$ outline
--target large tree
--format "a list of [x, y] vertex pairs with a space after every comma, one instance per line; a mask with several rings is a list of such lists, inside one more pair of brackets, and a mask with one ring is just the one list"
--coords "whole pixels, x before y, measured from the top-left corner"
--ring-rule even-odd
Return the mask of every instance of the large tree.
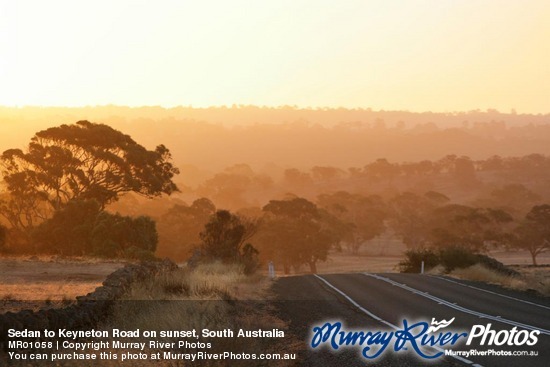
[[136, 142], [129, 136], [106, 125], [93, 123], [86, 121], [79, 121], [74, 124], [50, 128], [36, 133], [31, 139], [26, 151], [19, 149], [11, 149], [4, 151], [0, 158], [0, 163], [9, 198], [3, 200], [0, 211], [15, 228], [26, 229], [51, 216], [54, 211], [62, 209], [70, 200], [96, 200], [102, 209], [109, 203], [117, 200], [120, 193], [134, 192], [147, 197], [159, 196], [163, 193], [170, 194], [178, 189], [171, 179], [179, 171], [172, 165], [170, 151], [163, 145], [157, 146], [155, 150], [148, 150]]
[[406, 192], [398, 195], [389, 202], [391, 210], [390, 220], [389, 223], [395, 232], [409, 248], [419, 248], [427, 245], [430, 239], [431, 223], [430, 224], [432, 213], [436, 208], [445, 204], [450, 200], [446, 196], [437, 192], [431, 191], [422, 195]]
[[524, 219], [514, 231], [515, 237], [512, 246], [516, 248], [528, 250], [531, 254], [533, 265], [537, 265], [536, 257], [540, 254], [550, 249], [550, 205], [545, 204], [543, 205], [534, 206]]
[[210, 216], [210, 219], [199, 236], [201, 241], [201, 254], [207, 258], [231, 262], [232, 261], [240, 261], [247, 253], [252, 245], [246, 244], [249, 239], [254, 236], [258, 227], [258, 221], [255, 219], [238, 216], [226, 210], [219, 210]]
[[513, 223], [513, 217], [505, 211], [499, 209], [485, 208], [478, 208], [455, 204], [450, 204], [437, 208], [431, 213], [428, 224], [430, 231], [429, 241], [430, 245], [437, 248], [456, 247], [464, 248], [476, 252], [487, 250], [489, 245], [501, 245], [506, 244], [509, 240], [508, 230]]
[[362, 195], [349, 193], [345, 191], [328, 194], [323, 194], [318, 197], [318, 203], [320, 207], [326, 210], [340, 221], [340, 228], [343, 240], [352, 254], [357, 254], [361, 245], [370, 240], [383, 233], [385, 229], [384, 221], [386, 217], [386, 207], [379, 196], [373, 195], [366, 197]]
[[260, 250], [277, 263], [282, 264], [285, 274], [289, 273], [291, 267], [297, 268], [303, 264], [308, 264], [312, 273], [317, 273], [317, 261], [326, 261], [330, 247], [339, 241], [341, 233], [334, 224], [336, 219], [327, 212], [320, 209], [313, 203], [303, 198], [294, 198], [290, 200], [271, 200], [263, 209], [265, 214], [264, 221], [259, 234], [259, 241], [262, 246]]

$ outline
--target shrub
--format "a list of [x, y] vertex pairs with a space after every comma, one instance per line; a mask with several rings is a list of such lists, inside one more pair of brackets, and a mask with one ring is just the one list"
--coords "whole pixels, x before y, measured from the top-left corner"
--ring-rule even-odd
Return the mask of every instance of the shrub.
[[498, 272], [503, 275], [512, 276], [516, 276], [520, 274], [507, 267], [495, 259], [485, 255], [473, 253], [469, 250], [459, 246], [454, 246], [441, 249], [437, 252], [431, 249], [427, 249], [409, 250], [405, 253], [406, 259], [399, 263], [400, 271], [406, 273], [419, 273], [421, 269], [421, 262], [424, 261], [426, 271], [437, 266], [442, 266], [447, 273], [451, 272], [456, 269], [462, 269], [471, 267], [476, 264], [481, 264], [487, 269]]
[[[112, 214], [105, 212], [101, 212], [96, 218], [93, 229], [91, 233], [91, 239], [93, 246], [95, 255], [110, 257], [117, 256], [128, 257], [127, 254], [132, 258], [144, 258], [144, 252], [154, 253], [158, 239], [155, 223], [152, 219], [142, 216], [134, 218], [117, 214]], [[141, 251], [142, 254], [137, 255], [137, 250]]]
[[249, 275], [255, 272], [259, 266], [258, 250], [249, 243], [244, 242], [254, 235], [257, 229], [257, 221], [241, 217], [226, 210], [219, 210], [211, 216], [209, 221], [205, 226], [204, 230], [200, 234], [201, 244], [195, 251], [188, 263], [192, 268], [200, 263], [206, 263], [210, 262], [221, 261], [227, 264], [232, 263], [243, 266], [245, 274]]
[[439, 263], [444, 267], [446, 272], [450, 272], [456, 268], [464, 268], [469, 267], [475, 264], [479, 261], [476, 254], [473, 253], [469, 250], [462, 247], [456, 246], [446, 248], [439, 250]]
[[429, 249], [412, 249], [405, 252], [406, 259], [398, 264], [401, 272], [406, 273], [419, 273], [421, 270], [421, 264], [423, 260], [424, 262], [425, 271], [432, 268], [439, 264], [439, 257], [433, 250]]
[[49, 253], [54, 253], [66, 255], [75, 255], [79, 256], [91, 253], [91, 233], [94, 227], [94, 223], [101, 209], [99, 203], [94, 200], [70, 201], [63, 209], [56, 211], [52, 217], [39, 225], [35, 229], [31, 234], [33, 242], [39, 244], [39, 249], [44, 252]]
[[42, 223], [32, 232], [32, 240], [39, 245], [39, 249], [47, 253], [55, 253], [65, 255], [91, 255], [105, 257], [127, 257], [135, 259], [147, 260], [152, 259], [158, 240], [155, 223], [152, 219], [142, 216], [136, 218], [114, 214], [102, 211], [97, 201], [93, 200], [86, 200], [82, 201], [71, 201], [63, 208], [55, 212], [52, 218]]

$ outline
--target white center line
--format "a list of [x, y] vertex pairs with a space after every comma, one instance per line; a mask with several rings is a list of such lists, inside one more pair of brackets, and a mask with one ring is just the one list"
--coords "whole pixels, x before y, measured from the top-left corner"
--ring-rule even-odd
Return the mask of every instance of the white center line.
[[400, 283], [394, 281], [388, 278], [384, 277], [374, 274], [367, 273], [363, 273], [363, 275], [367, 276], [389, 283], [393, 285], [409, 291], [413, 293], [432, 300], [440, 304], [445, 305], [459, 311], [473, 315], [491, 320], [500, 322], [530, 330], [538, 330], [543, 334], [550, 335], [550, 331], [545, 329], [521, 323], [510, 320], [503, 318], [490, 315], [472, 310], [455, 304], [447, 301], [443, 299], [430, 295], [416, 289]]

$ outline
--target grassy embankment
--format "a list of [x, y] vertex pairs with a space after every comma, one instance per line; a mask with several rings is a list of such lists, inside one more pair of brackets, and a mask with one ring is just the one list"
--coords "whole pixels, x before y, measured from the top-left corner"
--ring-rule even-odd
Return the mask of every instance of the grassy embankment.
[[[181, 268], [175, 271], [161, 274], [147, 281], [133, 285], [121, 302], [117, 303], [112, 317], [102, 326], [104, 329], [115, 328], [127, 330], [189, 330], [196, 329], [199, 335], [202, 329], [217, 330], [232, 329], [235, 337], [231, 338], [184, 339], [192, 343], [200, 342], [211, 343], [212, 347], [208, 349], [176, 348], [171, 352], [182, 353], [201, 351], [211, 353], [221, 352], [250, 353], [275, 353], [279, 352], [290, 353], [293, 341], [287, 337], [278, 339], [264, 338], [236, 338], [239, 329], [250, 330], [270, 330], [276, 328], [284, 330], [286, 325], [274, 315], [268, 303], [270, 280], [261, 275], [245, 276], [241, 266], [214, 263], [201, 265], [195, 269]], [[195, 361], [192, 365], [227, 365], [228, 361]], [[154, 338], [158, 341], [177, 343], [182, 338]], [[166, 352], [167, 349], [147, 348], [147, 353]], [[165, 361], [157, 365], [181, 365], [176, 361]], [[230, 365], [237, 365], [248, 362], [231, 361]], [[269, 365], [277, 365], [273, 360]]]
[[462, 269], [454, 269], [449, 275], [460, 279], [476, 281], [499, 285], [513, 290], [524, 291], [533, 290], [546, 297], [550, 297], [550, 266], [538, 267], [515, 266], [513, 269], [519, 272], [520, 276], [511, 276], [502, 274], [487, 268], [479, 263], [470, 267]]

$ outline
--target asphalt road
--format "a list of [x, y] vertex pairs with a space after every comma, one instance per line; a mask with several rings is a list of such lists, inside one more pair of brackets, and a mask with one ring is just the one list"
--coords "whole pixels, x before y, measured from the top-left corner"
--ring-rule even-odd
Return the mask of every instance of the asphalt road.
[[[367, 365], [386, 366], [522, 366], [550, 366], [550, 301], [523, 293], [510, 291], [497, 287], [457, 281], [453, 279], [415, 274], [334, 274], [318, 276], [299, 276], [279, 279], [273, 287], [277, 297], [277, 306], [280, 316], [289, 322], [291, 332], [305, 343], [300, 356], [301, 366], [363, 366]], [[429, 356], [449, 348], [455, 351], [468, 351], [474, 349], [479, 352], [493, 350], [492, 355], [442, 356], [430, 361], [419, 356], [412, 349], [412, 343], [406, 344], [407, 350], [393, 351], [393, 341], [380, 356], [372, 361], [361, 356], [362, 347], [342, 347], [337, 351], [328, 346], [321, 346], [315, 349], [309, 347], [313, 338], [313, 327], [340, 321], [344, 330], [371, 331], [384, 331], [389, 332], [403, 329], [405, 319], [410, 324], [423, 321], [431, 324], [432, 318], [437, 321], [454, 319], [451, 325], [433, 334], [451, 332], [471, 334], [473, 325], [489, 326], [499, 335], [503, 336], [515, 328], [517, 334], [524, 329], [522, 336], [538, 330], [536, 345], [488, 345], [488, 340], [481, 346], [481, 336], [474, 339], [470, 345], [466, 345], [466, 338], [461, 338], [456, 344], [440, 346], [439, 350], [423, 347], [420, 349]], [[517, 353], [518, 351], [535, 352], [537, 356], [514, 356], [494, 355], [500, 353]], [[498, 334], [502, 330], [509, 331]]]

